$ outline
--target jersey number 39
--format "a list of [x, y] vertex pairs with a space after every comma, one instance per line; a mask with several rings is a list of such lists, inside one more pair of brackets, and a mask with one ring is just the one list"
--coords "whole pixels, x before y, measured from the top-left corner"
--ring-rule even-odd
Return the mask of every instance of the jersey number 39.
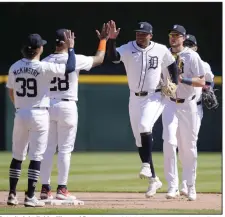
[[50, 91], [67, 91], [69, 88], [68, 76], [66, 73], [65, 78], [66, 79], [62, 79], [58, 77], [54, 77], [52, 81], [51, 80], [51, 84], [55, 84], [54, 87], [50, 88]]
[[21, 91], [16, 91], [17, 96], [22, 97], [26, 97], [24, 96], [31, 97], [36, 97], [37, 95], [37, 84], [36, 79], [32, 78], [30, 78], [26, 79], [21, 77], [17, 77], [16, 79], [16, 83], [19, 83], [21, 86]]

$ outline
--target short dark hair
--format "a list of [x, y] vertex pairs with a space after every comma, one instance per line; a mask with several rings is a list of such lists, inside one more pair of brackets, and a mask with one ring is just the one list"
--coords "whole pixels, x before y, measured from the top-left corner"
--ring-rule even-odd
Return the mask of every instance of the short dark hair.
[[30, 59], [34, 58], [37, 54], [38, 52], [37, 51], [39, 48], [34, 49], [30, 48], [27, 46], [23, 46], [21, 50], [21, 52], [24, 58]]

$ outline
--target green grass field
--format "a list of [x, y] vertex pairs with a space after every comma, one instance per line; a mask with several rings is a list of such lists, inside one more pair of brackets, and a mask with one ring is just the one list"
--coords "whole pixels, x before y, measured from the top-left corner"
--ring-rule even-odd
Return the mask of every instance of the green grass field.
[[[147, 186], [143, 185], [143, 181], [138, 178], [138, 176], [141, 164], [137, 153], [129, 152], [131, 153], [74, 153], [71, 158], [71, 166], [68, 187], [70, 191], [83, 192], [127, 192], [144, 192]], [[196, 186], [198, 192], [221, 192], [222, 186], [222, 164], [221, 153], [200, 153], [198, 159], [197, 181]], [[8, 191], [8, 181], [9, 167], [11, 159], [11, 153], [2, 152], [0, 153], [1, 165], [1, 176], [0, 189]], [[153, 156], [155, 165], [155, 169], [158, 175], [164, 184], [160, 192], [166, 192], [167, 188], [163, 170], [163, 157], [162, 153], [154, 153]], [[27, 160], [23, 163], [22, 170], [22, 174], [18, 184], [18, 189], [23, 191], [26, 189], [27, 181], [27, 169], [29, 161]], [[55, 155], [51, 181], [53, 190], [57, 188], [57, 161]], [[40, 190], [40, 183], [37, 187], [37, 191]], [[181, 175], [180, 165], [179, 163], [179, 175]]]
[[[72, 156], [70, 173], [68, 187], [70, 191], [81, 192], [145, 192], [147, 186], [138, 177], [141, 164], [137, 153], [129, 152], [131, 153], [74, 153]], [[148, 209], [103, 209], [67, 208], [66, 209], [58, 208], [51, 209], [47, 208], [40, 209], [36, 208], [32, 209], [26, 208], [19, 208], [0, 208], [0, 214], [62, 214], [143, 214], [203, 214], [207, 215], [214, 214], [221, 214], [221, 210], [200, 210]], [[197, 192], [222, 192], [222, 157], [221, 153], [200, 153], [198, 159], [197, 182]], [[11, 160], [11, 153], [2, 152], [0, 153], [1, 165], [1, 178], [0, 187], [1, 191], [8, 190], [8, 181], [9, 167]], [[157, 173], [164, 185], [160, 192], [166, 192], [167, 188], [163, 170], [163, 157], [162, 153], [154, 153], [153, 156]], [[27, 182], [27, 169], [29, 161], [27, 160], [23, 163], [22, 170], [22, 174], [18, 184], [18, 190], [22, 191], [26, 190]], [[57, 159], [55, 155], [54, 162], [54, 168], [52, 174], [52, 189], [55, 190], [57, 186]], [[37, 193], [40, 189], [40, 183], [37, 187]], [[181, 169], [179, 163], [179, 174], [181, 175]]]
[[221, 210], [186, 210], [166, 209], [161, 209], [163, 210], [155, 209], [117, 209], [119, 210], [111, 209], [74, 209], [76, 208], [61, 209], [53, 208], [55, 209], [39, 208], [13, 208], [9, 209], [7, 208], [3, 208], [5, 209], [0, 209], [0, 215], [1, 213], [8, 214], [35, 214], [39, 215], [54, 214], [52, 215], [63, 214], [67, 215], [76, 214], [82, 214], [91, 215], [96, 214], [94, 215], [107, 214], [107, 215], [114, 214], [131, 214], [129, 215], [136, 214], [146, 214], [144, 215], [151, 214], [200, 214], [209, 215], [209, 214], [213, 215], [217, 214], [221, 214]]

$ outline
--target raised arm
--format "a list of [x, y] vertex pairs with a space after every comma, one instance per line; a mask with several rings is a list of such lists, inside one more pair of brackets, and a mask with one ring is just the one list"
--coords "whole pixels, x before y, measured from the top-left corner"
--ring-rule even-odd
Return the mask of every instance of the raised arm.
[[66, 30], [68, 31], [64, 32], [65, 43], [67, 44], [68, 48], [68, 60], [67, 60], [65, 73], [67, 73], [67, 74], [72, 72], [75, 71], [76, 66], [76, 62], [74, 48], [74, 38], [75, 40], [74, 32], [71, 33], [71, 30]]
[[108, 23], [106, 24], [104, 23], [102, 27], [101, 34], [97, 29], [96, 32], [99, 39], [100, 39], [98, 49], [95, 55], [96, 56], [92, 56], [93, 58], [93, 63], [92, 67], [98, 66], [99, 65], [103, 63], [106, 51], [106, 44], [109, 37], [109, 35], [110, 27]]
[[116, 50], [116, 39], [119, 34], [120, 30], [120, 28], [116, 29], [116, 25], [114, 21], [112, 20], [107, 23], [110, 25], [110, 31], [108, 43], [107, 48], [107, 58], [111, 61], [119, 61], [120, 59], [120, 55]]

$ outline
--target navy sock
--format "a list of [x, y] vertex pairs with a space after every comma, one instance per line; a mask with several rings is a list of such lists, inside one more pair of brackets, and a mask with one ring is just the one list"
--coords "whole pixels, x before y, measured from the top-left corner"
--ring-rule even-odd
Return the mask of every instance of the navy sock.
[[19, 178], [21, 174], [21, 167], [22, 161], [17, 160], [13, 158], [10, 165], [9, 175], [9, 179], [10, 189], [9, 193], [14, 193], [12, 194], [16, 195], [16, 189]]
[[142, 163], [146, 162], [144, 161], [144, 157], [145, 153], [144, 155], [143, 151], [144, 150], [143, 147], [138, 147], [139, 155], [142, 162]]
[[67, 186], [65, 185], [58, 185], [57, 190], [62, 188], [66, 188], [67, 190]]
[[41, 161], [35, 161], [31, 160], [30, 163], [28, 171], [28, 187], [27, 196], [31, 198], [35, 195], [34, 194], [36, 186], [40, 173], [40, 169]]
[[152, 157], [153, 140], [152, 135], [151, 133], [141, 133], [141, 139], [143, 151], [142, 150], [143, 160], [144, 162], [142, 163], [149, 163], [150, 165], [150, 167], [153, 179], [155, 177], [155, 173]]
[[48, 191], [52, 190], [51, 189], [51, 186], [48, 184], [42, 184], [42, 188], [44, 188]]

